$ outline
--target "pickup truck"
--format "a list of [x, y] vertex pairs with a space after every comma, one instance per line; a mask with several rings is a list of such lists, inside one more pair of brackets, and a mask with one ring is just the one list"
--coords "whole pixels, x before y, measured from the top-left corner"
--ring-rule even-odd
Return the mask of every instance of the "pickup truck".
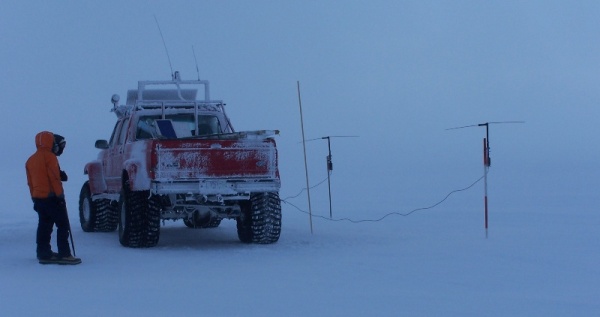
[[171, 81], [139, 81], [137, 90], [129, 90], [125, 105], [119, 105], [120, 96], [112, 96], [112, 110], [118, 118], [109, 140], [96, 140], [95, 147], [101, 150], [97, 159], [86, 164], [84, 169], [87, 179], [80, 192], [79, 209], [81, 227], [86, 232], [118, 230], [119, 241], [123, 246], [136, 248], [156, 246], [159, 241], [161, 221], [181, 219], [188, 228], [216, 228], [223, 219], [236, 219], [238, 239], [245, 243], [270, 244], [278, 241], [281, 229], [281, 203], [279, 197], [280, 181], [276, 143], [274, 137], [280, 131], [268, 130], [236, 132], [226, 114], [224, 101], [210, 99], [209, 82], [204, 80], [182, 80], [176, 71]]

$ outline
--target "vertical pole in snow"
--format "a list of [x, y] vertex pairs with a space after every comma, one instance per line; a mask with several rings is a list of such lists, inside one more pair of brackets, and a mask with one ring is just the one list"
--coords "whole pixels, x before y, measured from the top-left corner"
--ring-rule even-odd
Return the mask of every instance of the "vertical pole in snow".
[[501, 122], [488, 122], [475, 125], [471, 125], [453, 128], [447, 129], [448, 130], [457, 129], [468, 128], [476, 126], [485, 126], [486, 130], [486, 136], [483, 140], [483, 151], [484, 181], [484, 202], [485, 222], [484, 222], [486, 233], [486, 239], [488, 236], [488, 203], [487, 190], [488, 192], [487, 183], [487, 175], [489, 171], [489, 167], [491, 166], [490, 150], [489, 133], [489, 124], [512, 123], [526, 123], [523, 121], [503, 121]]
[[306, 178], [306, 185], [308, 201], [309, 211], [309, 218], [311, 234], [313, 233], [312, 216], [311, 202], [310, 195], [309, 177], [308, 175], [307, 160], [306, 153], [305, 136], [303, 122], [303, 114], [302, 109], [300, 89], [300, 85], [299, 81], [297, 81], [297, 85], [299, 104], [300, 112], [301, 126], [303, 143], [304, 157], [305, 170]]
[[478, 124], [478, 126], [485, 126], [486, 130], [486, 138], [483, 139], [483, 148], [484, 182], [484, 224], [486, 232], [486, 239], [488, 236], [488, 208], [487, 185], [487, 175], [491, 164], [489, 152], [490, 152], [489, 143], [489, 122], [487, 122], [482, 124]]
[[331, 190], [330, 175], [333, 168], [332, 159], [331, 153], [330, 138], [328, 135], [327, 137], [323, 137], [323, 139], [327, 138], [328, 144], [328, 155], [326, 159], [327, 161], [328, 186], [329, 200], [329, 204], [330, 218], [332, 218], [332, 209], [331, 194]]
[[484, 217], [484, 221], [486, 233], [486, 239], [488, 236], [488, 208], [487, 185], [487, 175], [490, 163], [489, 160], [489, 150], [487, 140], [487, 138], [483, 138], [483, 149], [484, 149], [483, 153], [484, 157], [483, 156], [484, 162]]

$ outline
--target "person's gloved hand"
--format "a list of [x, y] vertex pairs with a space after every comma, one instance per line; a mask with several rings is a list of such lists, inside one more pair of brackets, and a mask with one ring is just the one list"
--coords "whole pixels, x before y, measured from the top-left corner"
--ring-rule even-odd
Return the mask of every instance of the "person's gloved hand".
[[65, 182], [66, 181], [68, 180], [68, 176], [67, 176], [66, 172], [65, 172], [61, 170], [60, 171], [60, 177], [61, 181]]

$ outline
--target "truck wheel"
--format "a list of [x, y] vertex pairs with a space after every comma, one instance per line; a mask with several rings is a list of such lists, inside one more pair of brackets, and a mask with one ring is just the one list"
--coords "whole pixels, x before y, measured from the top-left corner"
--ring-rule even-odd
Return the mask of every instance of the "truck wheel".
[[244, 243], [253, 243], [252, 220], [252, 214], [250, 201], [244, 201], [240, 203], [241, 213], [240, 217], [236, 218], [237, 226], [237, 231], [239, 240]]
[[99, 231], [106, 232], [112, 232], [116, 230], [118, 226], [118, 212], [117, 207], [114, 201], [107, 199], [98, 200], [98, 202], [103, 204], [102, 208], [98, 208], [104, 210], [103, 215], [105, 220], [103, 221]]
[[148, 198], [150, 193], [149, 191], [143, 191], [145, 199], [147, 203], [147, 208], [143, 225], [142, 234], [145, 240], [145, 247], [153, 247], [157, 245], [159, 241], [160, 233], [160, 224], [161, 214], [160, 216], [161, 206], [159, 197], [155, 195]]
[[88, 181], [86, 181], [82, 187], [79, 199], [79, 213], [81, 228], [86, 232], [107, 232], [114, 231], [117, 227], [117, 218], [116, 211], [112, 206], [110, 200], [106, 199], [92, 200]]
[[118, 207], [119, 213], [119, 224], [118, 228], [119, 236], [119, 240], [122, 245], [128, 247], [139, 247], [140, 243], [140, 234], [139, 230], [140, 224], [140, 215], [137, 215], [138, 211], [133, 208], [136, 199], [129, 188], [129, 181], [126, 180], [121, 191]]
[[279, 238], [281, 230], [281, 204], [278, 193], [273, 192], [252, 194], [249, 201], [240, 203], [242, 211], [241, 216], [237, 219], [237, 226], [238, 238], [245, 243], [251, 243], [268, 244], [277, 242]]
[[123, 185], [119, 203], [119, 241], [123, 246], [136, 248], [149, 247], [153, 247], [159, 242], [160, 224], [160, 206], [157, 198], [149, 198], [149, 191], [130, 191], [129, 180], [126, 180]]

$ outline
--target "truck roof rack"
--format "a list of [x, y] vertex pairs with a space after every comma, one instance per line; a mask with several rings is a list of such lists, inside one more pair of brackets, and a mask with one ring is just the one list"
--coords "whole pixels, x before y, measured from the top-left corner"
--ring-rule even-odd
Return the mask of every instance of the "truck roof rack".
[[[166, 81], [138, 81], [138, 89], [128, 90], [126, 104], [121, 106], [118, 105], [118, 95], [113, 95], [113, 101], [114, 106], [112, 111], [116, 113], [118, 117], [125, 115], [130, 111], [134, 109], [154, 109], [167, 107], [172, 108], [194, 108], [198, 106], [210, 106], [222, 107], [224, 104], [222, 100], [210, 100], [210, 84], [208, 80], [181, 80], [178, 71], [176, 71], [172, 80]], [[203, 98], [199, 98], [198, 93], [203, 91]]]

